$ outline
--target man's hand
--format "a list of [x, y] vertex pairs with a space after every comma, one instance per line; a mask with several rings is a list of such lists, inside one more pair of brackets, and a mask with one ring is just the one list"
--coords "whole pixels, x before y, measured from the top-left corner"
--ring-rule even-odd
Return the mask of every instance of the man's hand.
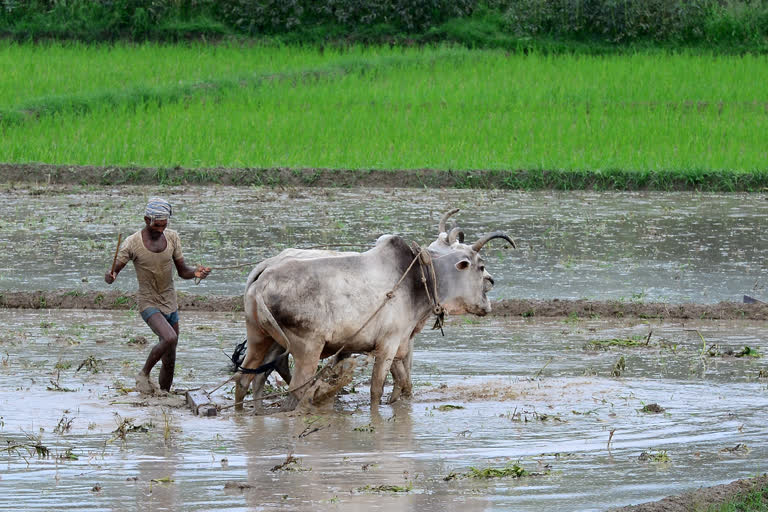
[[117, 274], [114, 272], [110, 271], [110, 272], [105, 273], [104, 279], [107, 284], [111, 284], [116, 280]]
[[210, 274], [211, 268], [212, 267], [205, 267], [201, 265], [198, 265], [197, 268], [194, 273], [195, 278], [200, 279], [200, 280], [204, 279]]

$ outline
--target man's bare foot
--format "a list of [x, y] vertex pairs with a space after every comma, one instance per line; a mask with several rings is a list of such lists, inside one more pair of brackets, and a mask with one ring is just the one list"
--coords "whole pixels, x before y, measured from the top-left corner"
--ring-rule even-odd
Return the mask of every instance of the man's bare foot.
[[149, 395], [153, 395], [157, 393], [158, 388], [156, 384], [152, 382], [148, 375], [144, 374], [143, 372], [139, 372], [136, 377], [136, 384], [135, 389], [142, 394]]

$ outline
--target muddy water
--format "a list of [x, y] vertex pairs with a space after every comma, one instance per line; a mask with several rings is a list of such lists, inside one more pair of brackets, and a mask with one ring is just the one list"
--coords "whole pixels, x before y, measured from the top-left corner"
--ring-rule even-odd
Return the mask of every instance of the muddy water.
[[[520, 251], [502, 250], [502, 242], [492, 242], [485, 254], [497, 284], [492, 298], [577, 298], [710, 303], [726, 300], [740, 300], [744, 293], [766, 298], [768, 278], [764, 255], [768, 240], [765, 228], [768, 208], [764, 195], [673, 193], [516, 192], [512, 191], [289, 189], [202, 187], [59, 189], [33, 188], [0, 191], [0, 289], [27, 290], [62, 288], [106, 289], [102, 275], [111, 262], [118, 231], [126, 235], [141, 227], [142, 207], [149, 195], [161, 193], [174, 203], [172, 227], [181, 232], [187, 260], [217, 267], [245, 266], [216, 270], [209, 280], [197, 287], [191, 282], [179, 282], [178, 289], [204, 294], [239, 295], [250, 266], [288, 246], [308, 247], [324, 244], [359, 244], [366, 249], [383, 233], [397, 233], [425, 245], [434, 240], [439, 215], [454, 205], [463, 209], [456, 219], [470, 240], [490, 230], [502, 229], [519, 241]], [[114, 286], [127, 291], [135, 289], [134, 271], [129, 268]]]
[[[453, 321], [444, 336], [428, 331], [417, 338], [414, 369], [415, 399], [371, 413], [367, 405], [366, 368], [355, 378], [354, 393], [342, 396], [334, 409], [303, 417], [258, 417], [226, 411], [217, 418], [193, 417], [178, 397], [145, 400], [126, 390], [149, 348], [135, 343], [136, 336], [150, 334], [134, 312], [14, 311], [0, 310], [0, 447], [20, 445], [16, 450], [0, 452], [0, 510], [421, 510], [594, 510], [650, 500], [700, 486], [722, 483], [766, 471], [768, 464], [768, 428], [764, 419], [768, 400], [768, 366], [763, 358], [719, 356], [748, 346], [764, 354], [768, 329], [764, 324], [711, 322], [653, 324], [556, 320], [545, 322]], [[181, 389], [221, 381], [228, 376], [224, 354], [244, 334], [239, 314], [184, 314], [175, 385]], [[515, 479], [443, 479], [452, 473], [463, 475], [471, 468], [501, 467], [511, 462], [544, 475]], [[652, 329], [647, 346], [598, 348], [599, 343], [614, 338], [644, 340]], [[370, 492], [381, 484], [402, 486], [410, 492]], [[275, 470], [291, 454], [299, 460], [293, 471]], [[666, 409], [657, 415], [638, 411], [652, 402]], [[129, 418], [134, 428], [121, 437], [115, 430]], [[48, 457], [35, 455], [35, 444], [48, 448]], [[612, 375], [621, 356], [625, 367]], [[641, 460], [643, 451], [659, 460]], [[249, 488], [224, 488], [228, 482]], [[709, 347], [715, 356], [701, 355]], [[227, 401], [227, 386], [219, 398]]]

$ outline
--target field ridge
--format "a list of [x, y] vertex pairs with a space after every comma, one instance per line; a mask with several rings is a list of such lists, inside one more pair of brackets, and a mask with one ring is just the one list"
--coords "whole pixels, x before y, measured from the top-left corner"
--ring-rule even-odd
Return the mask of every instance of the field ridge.
[[60, 165], [33, 163], [0, 163], [0, 181], [10, 185], [17, 183], [49, 187], [36, 193], [55, 193], [54, 185], [203, 185], [297, 187], [344, 187], [451, 188], [532, 190], [548, 189], [571, 190], [634, 190], [732, 192], [755, 192], [768, 190], [768, 168], [749, 173], [721, 170], [690, 172], [683, 170], [640, 171], [623, 169], [603, 170], [531, 169], [486, 170], [430, 169], [351, 169], [275, 167], [269, 168], [210, 168]]
[[[493, 301], [490, 316], [501, 317], [545, 318], [569, 317], [576, 319], [619, 318], [735, 320], [768, 320], [768, 304], [762, 303], [721, 302], [714, 304], [681, 303], [677, 304], [634, 301], [571, 299], [503, 299]], [[75, 289], [67, 290], [61, 289], [45, 291], [0, 291], [0, 308], [13, 309], [71, 309], [102, 310], [128, 310], [137, 308], [133, 293], [118, 290], [102, 291], [86, 291]], [[229, 296], [194, 294], [178, 291], [179, 310], [187, 311], [232, 312], [243, 311], [243, 296]]]

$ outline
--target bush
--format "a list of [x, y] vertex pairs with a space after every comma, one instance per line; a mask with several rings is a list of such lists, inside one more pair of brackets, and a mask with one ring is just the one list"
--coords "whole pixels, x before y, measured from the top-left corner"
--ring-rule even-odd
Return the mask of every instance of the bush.
[[52, 37], [90, 40], [125, 38], [137, 40], [193, 37], [197, 35], [221, 36], [232, 32], [251, 35], [278, 35], [284, 40], [298, 42], [319, 42], [330, 39], [353, 39], [368, 42], [379, 42], [417, 34], [424, 41], [449, 40], [472, 46], [513, 46], [521, 40], [567, 41], [572, 47], [581, 41], [587, 44], [630, 44], [636, 42], [676, 44], [749, 46], [762, 49], [768, 46], [768, 0], [378, 0], [0, 0], [0, 32], [22, 38]]

